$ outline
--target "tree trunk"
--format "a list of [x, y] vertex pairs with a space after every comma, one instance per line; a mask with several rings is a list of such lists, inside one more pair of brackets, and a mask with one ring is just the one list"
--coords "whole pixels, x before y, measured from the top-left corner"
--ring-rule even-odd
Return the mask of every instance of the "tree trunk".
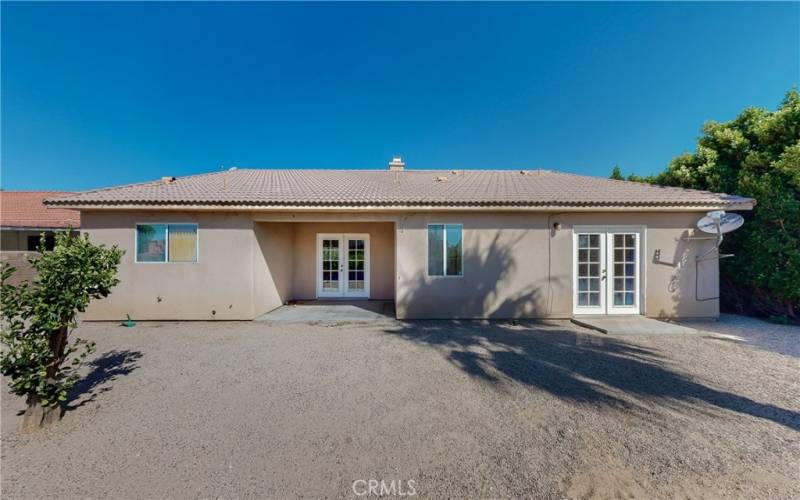
[[27, 433], [34, 432], [41, 428], [46, 427], [56, 422], [58, 422], [63, 414], [63, 407], [59, 405], [52, 407], [43, 406], [39, 397], [34, 395], [29, 395], [27, 399], [28, 406], [19, 425], [18, 431], [21, 433]]
[[[30, 433], [59, 421], [63, 415], [64, 411], [63, 406], [59, 404], [55, 406], [45, 406], [41, 404], [41, 399], [38, 395], [28, 394], [27, 401], [28, 406], [19, 425], [18, 431], [21, 433]], [[50, 348], [54, 356], [52, 363], [47, 368], [47, 374], [48, 382], [55, 380], [55, 376], [63, 360], [65, 350], [69, 331], [66, 326], [54, 332], [50, 337], [49, 342]]]

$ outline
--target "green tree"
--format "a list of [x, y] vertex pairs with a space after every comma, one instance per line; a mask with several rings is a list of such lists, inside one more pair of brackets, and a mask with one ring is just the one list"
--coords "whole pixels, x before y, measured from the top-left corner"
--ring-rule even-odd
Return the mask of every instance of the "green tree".
[[0, 271], [2, 280], [0, 298], [2, 309], [2, 330], [0, 340], [4, 345], [0, 358], [0, 372], [8, 378], [11, 391], [15, 394], [27, 397], [28, 407], [19, 429], [26, 432], [59, 420], [70, 390], [78, 378], [78, 370], [86, 356], [94, 351], [94, 344], [80, 339], [70, 340], [70, 333], [77, 326], [76, 315], [84, 311], [92, 299], [106, 297], [117, 283], [116, 271], [123, 252], [116, 247], [108, 248], [91, 244], [87, 236], [82, 237], [74, 236], [67, 231], [56, 234], [54, 249], [30, 261], [37, 274], [31, 283], [24, 282], [15, 286], [7, 283], [15, 269], [4, 263]]
[[625, 177], [622, 172], [619, 166], [615, 165], [612, 170], [611, 174], [609, 177], [610, 179], [619, 180], [624, 180], [636, 182], [647, 182], [651, 183], [655, 181], [655, 177], [653, 176], [642, 177], [632, 173]]
[[743, 312], [752, 312], [800, 321], [800, 94], [792, 88], [776, 111], [748, 107], [733, 120], [726, 122], [709, 121], [704, 126], [695, 152], [682, 154], [671, 161], [666, 170], [647, 181], [662, 185], [676, 186], [742, 195], [755, 198], [757, 203], [752, 213], [745, 215], [747, 222], [742, 228], [726, 237], [726, 249], [735, 254], [735, 258], [721, 260], [722, 299], [724, 304]]

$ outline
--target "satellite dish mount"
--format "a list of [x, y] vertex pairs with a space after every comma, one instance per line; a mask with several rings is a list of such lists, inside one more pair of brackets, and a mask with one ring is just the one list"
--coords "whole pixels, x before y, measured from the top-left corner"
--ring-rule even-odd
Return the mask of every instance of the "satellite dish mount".
[[[716, 236], [716, 241], [715, 246], [703, 254], [695, 257], [697, 261], [706, 260], [712, 252], [717, 251], [718, 255], [713, 258], [724, 258], [733, 256], [733, 254], [719, 254], [718, 251], [726, 233], [734, 231], [743, 225], [744, 221], [743, 217], [740, 215], [726, 212], [722, 210], [715, 210], [708, 213], [697, 222], [697, 228], [704, 233], [712, 234]], [[699, 238], [685, 238], [689, 240], [708, 239], [704, 236]]]

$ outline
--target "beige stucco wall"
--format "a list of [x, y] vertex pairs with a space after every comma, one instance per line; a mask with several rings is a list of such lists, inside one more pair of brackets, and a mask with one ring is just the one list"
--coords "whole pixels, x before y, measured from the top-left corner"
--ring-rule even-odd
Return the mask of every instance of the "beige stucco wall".
[[[564, 318], [572, 316], [573, 230], [574, 225], [631, 225], [644, 227], [642, 288], [645, 315], [656, 317], [717, 317], [718, 300], [698, 301], [695, 296], [695, 256], [714, 244], [709, 241], [683, 241], [679, 238], [689, 234], [702, 213], [516, 213], [304, 214], [296, 214], [111, 212], [83, 212], [82, 228], [96, 243], [117, 244], [127, 252], [119, 269], [120, 283], [109, 298], [93, 303], [84, 318], [119, 320], [129, 313], [136, 319], [251, 319], [293, 299], [314, 299], [316, 288], [316, 233], [370, 233], [371, 298], [395, 299], [398, 318], [478, 318], [543, 317]], [[137, 222], [198, 222], [199, 263], [135, 264], [134, 229]], [[456, 222], [464, 226], [464, 277], [427, 277], [427, 223]], [[712, 260], [700, 264], [699, 297], [718, 296], [718, 261]], [[553, 222], [561, 222], [561, 231], [550, 230]]]
[[370, 299], [389, 300], [394, 299], [394, 262], [395, 258], [394, 239], [394, 224], [390, 222], [300, 222], [291, 224], [294, 228], [294, 251], [293, 297], [298, 300], [314, 299], [316, 295], [316, 239], [318, 233], [332, 233], [336, 234], [365, 233], [369, 234], [370, 246]]
[[[385, 221], [345, 222], [298, 222], [254, 221], [254, 214], [244, 213], [168, 212], [114, 212], [88, 211], [82, 213], [82, 231], [88, 233], [93, 242], [108, 245], [116, 244], [125, 251], [118, 273], [120, 281], [109, 297], [93, 303], [83, 318], [90, 320], [119, 320], [130, 314], [134, 319], [147, 320], [173, 319], [177, 320], [252, 319], [293, 299], [315, 299], [316, 233], [368, 233], [370, 237], [370, 290], [372, 299], [392, 299], [394, 295], [394, 223]], [[198, 224], [198, 263], [135, 263], [135, 224], [140, 223], [162, 223], [190, 222]]]
[[295, 248], [294, 243], [294, 224], [277, 222], [255, 222], [254, 227], [257, 249], [253, 254], [254, 261], [253, 268], [254, 283], [253, 292], [254, 312], [255, 316], [265, 313], [278, 307], [292, 299], [292, 290]]
[[[645, 242], [643, 246], [644, 314], [653, 317], [717, 317], [719, 300], [695, 301], [695, 255], [712, 245], [708, 241], [688, 242], [680, 240], [703, 214], [698, 213], [580, 213], [558, 214], [534, 213], [476, 213], [414, 214], [400, 219], [397, 232], [397, 290], [396, 309], [398, 318], [490, 318], [535, 317], [566, 318], [572, 315], [572, 277], [573, 273], [572, 228], [576, 225], [645, 225]], [[427, 224], [439, 222], [461, 223], [464, 228], [464, 277], [427, 277]], [[718, 296], [718, 262], [712, 259], [701, 264], [700, 298]], [[560, 232], [550, 230], [554, 221], [562, 224]]]
[[[120, 320], [129, 312], [134, 319], [183, 319], [200, 320], [223, 319], [251, 319], [255, 316], [254, 295], [254, 253], [258, 246], [254, 235], [252, 217], [248, 214], [228, 213], [89, 212], [83, 211], [82, 216], [82, 232], [88, 233], [93, 242], [109, 245], [116, 244], [125, 251], [118, 273], [120, 282], [106, 299], [92, 302], [83, 319], [100, 320]], [[135, 263], [135, 223], [198, 222], [198, 263]]]

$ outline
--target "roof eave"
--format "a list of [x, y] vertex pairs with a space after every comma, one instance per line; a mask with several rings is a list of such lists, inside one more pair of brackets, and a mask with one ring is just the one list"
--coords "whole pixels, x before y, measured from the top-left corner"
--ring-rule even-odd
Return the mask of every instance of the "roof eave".
[[61, 231], [70, 229], [75, 230], [81, 229], [78, 223], [74, 225], [50, 226], [24, 226], [4, 225], [0, 225], [0, 229], [4, 230], [15, 231]]
[[152, 203], [130, 202], [100, 203], [48, 203], [48, 206], [87, 211], [97, 210], [108, 211], [139, 210], [156, 211], [160, 210], [179, 211], [307, 211], [333, 210], [349, 212], [360, 211], [378, 211], [395, 212], [418, 211], [488, 211], [492, 212], [529, 211], [551, 211], [555, 210], [568, 212], [624, 211], [675, 212], [721, 210], [752, 210], [755, 205], [755, 199], [737, 202], [688, 204], [651, 203], [607, 204], [561, 204], [553, 203], [531, 204], [514, 203], [494, 204], [331, 204], [322, 203], [306, 204], [212, 203]]

